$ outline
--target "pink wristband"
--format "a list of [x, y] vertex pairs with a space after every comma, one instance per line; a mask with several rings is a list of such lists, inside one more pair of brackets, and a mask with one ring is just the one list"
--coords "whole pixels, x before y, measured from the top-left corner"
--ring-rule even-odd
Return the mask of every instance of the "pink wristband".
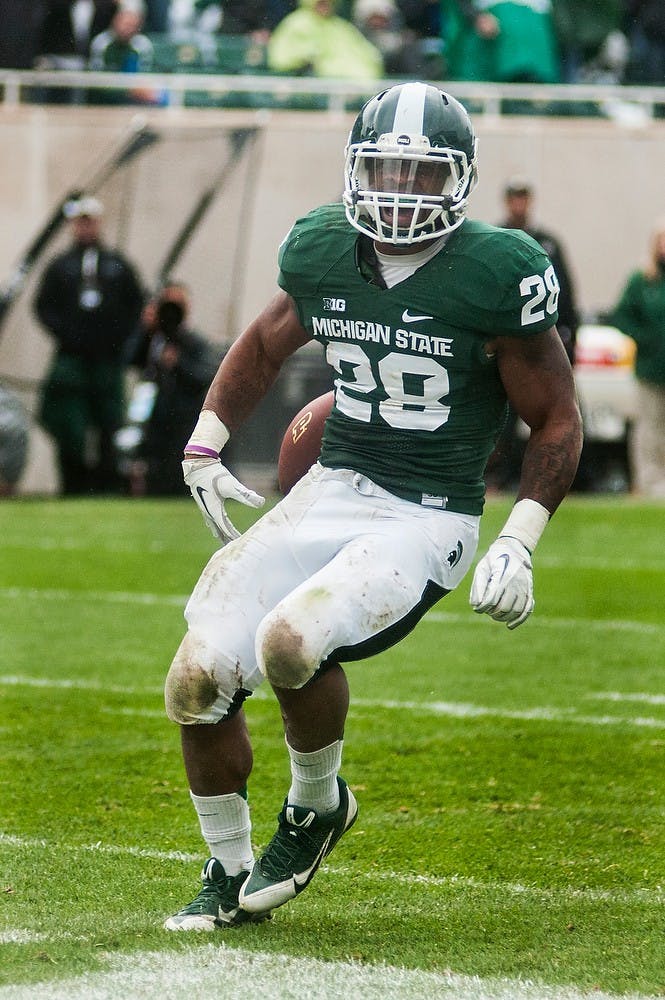
[[219, 452], [214, 451], [214, 449], [199, 445], [191, 444], [188, 443], [185, 448], [184, 451], [186, 455], [195, 455], [204, 457], [219, 458]]

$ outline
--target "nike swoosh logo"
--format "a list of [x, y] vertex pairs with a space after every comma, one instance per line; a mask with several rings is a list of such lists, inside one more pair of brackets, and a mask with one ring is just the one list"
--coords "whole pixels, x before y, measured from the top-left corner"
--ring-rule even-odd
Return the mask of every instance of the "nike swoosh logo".
[[294, 807], [287, 806], [286, 811], [286, 817], [289, 825], [304, 828], [309, 827], [316, 817], [315, 811], [309, 811], [302, 821], [298, 822], [295, 817]]
[[204, 870], [203, 874], [203, 878], [209, 881], [212, 879], [212, 875], [215, 859], [211, 858], [207, 863]]
[[509, 562], [510, 558], [507, 554], [504, 554], [497, 556], [497, 560], [502, 560], [504, 564], [499, 578], [499, 582], [503, 577], [508, 567]]
[[212, 516], [208, 508], [205, 500], [204, 495], [207, 491], [204, 487], [197, 486], [196, 491], [202, 504], [206, 511], [211, 518]]
[[434, 318], [433, 316], [429, 315], [411, 315], [407, 308], [402, 315], [402, 321], [405, 323], [413, 322], [417, 322], [425, 320], [430, 320]]
[[318, 868], [321, 862], [327, 853], [330, 842], [333, 836], [333, 831], [331, 830], [321, 847], [311, 866], [305, 871], [301, 873], [294, 873], [293, 878], [296, 885], [303, 887], [307, 885]]

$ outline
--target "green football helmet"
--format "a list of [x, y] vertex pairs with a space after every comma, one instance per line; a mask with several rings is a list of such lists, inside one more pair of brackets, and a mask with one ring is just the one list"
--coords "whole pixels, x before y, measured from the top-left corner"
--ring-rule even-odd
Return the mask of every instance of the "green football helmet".
[[358, 230], [378, 242], [407, 245], [437, 238], [456, 229], [464, 219], [469, 196], [477, 181], [477, 140], [466, 109], [454, 98], [432, 85], [414, 82], [394, 86], [371, 99], [359, 113], [350, 133], [345, 155], [345, 188], [343, 199], [348, 220]]

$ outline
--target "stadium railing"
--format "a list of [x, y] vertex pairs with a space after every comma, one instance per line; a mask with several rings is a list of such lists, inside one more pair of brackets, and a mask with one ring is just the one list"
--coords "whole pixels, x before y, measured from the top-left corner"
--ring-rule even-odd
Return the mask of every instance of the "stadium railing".
[[[156, 95], [155, 103], [171, 107], [191, 106], [308, 109], [337, 112], [355, 109], [381, 88], [402, 81], [393, 79], [356, 82], [352, 81], [271, 74], [246, 65], [242, 72], [210, 72], [205, 65], [193, 65], [188, 72], [182, 64], [168, 72], [127, 74], [88, 71], [0, 69], [0, 108], [39, 101], [36, 95], [72, 91], [85, 91], [87, 103], [107, 103], [105, 97], [128, 94], [126, 103], [142, 103], [129, 97], [130, 92], [148, 91]], [[554, 85], [504, 84], [445, 80], [433, 81], [462, 100], [473, 113], [494, 116], [505, 114], [591, 116], [619, 119], [630, 124], [665, 117], [665, 87], [588, 84], [560, 84]]]

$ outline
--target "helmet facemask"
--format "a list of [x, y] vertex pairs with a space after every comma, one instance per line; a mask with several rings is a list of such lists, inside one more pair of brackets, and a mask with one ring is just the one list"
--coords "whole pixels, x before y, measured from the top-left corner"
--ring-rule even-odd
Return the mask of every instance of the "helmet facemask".
[[358, 230], [376, 241], [400, 245], [407, 245], [437, 238], [451, 232], [461, 224], [464, 218], [468, 197], [476, 182], [475, 155], [471, 163], [463, 150], [433, 146], [426, 136], [385, 134], [375, 141], [363, 141], [348, 145], [346, 156], [344, 203], [348, 220]]

